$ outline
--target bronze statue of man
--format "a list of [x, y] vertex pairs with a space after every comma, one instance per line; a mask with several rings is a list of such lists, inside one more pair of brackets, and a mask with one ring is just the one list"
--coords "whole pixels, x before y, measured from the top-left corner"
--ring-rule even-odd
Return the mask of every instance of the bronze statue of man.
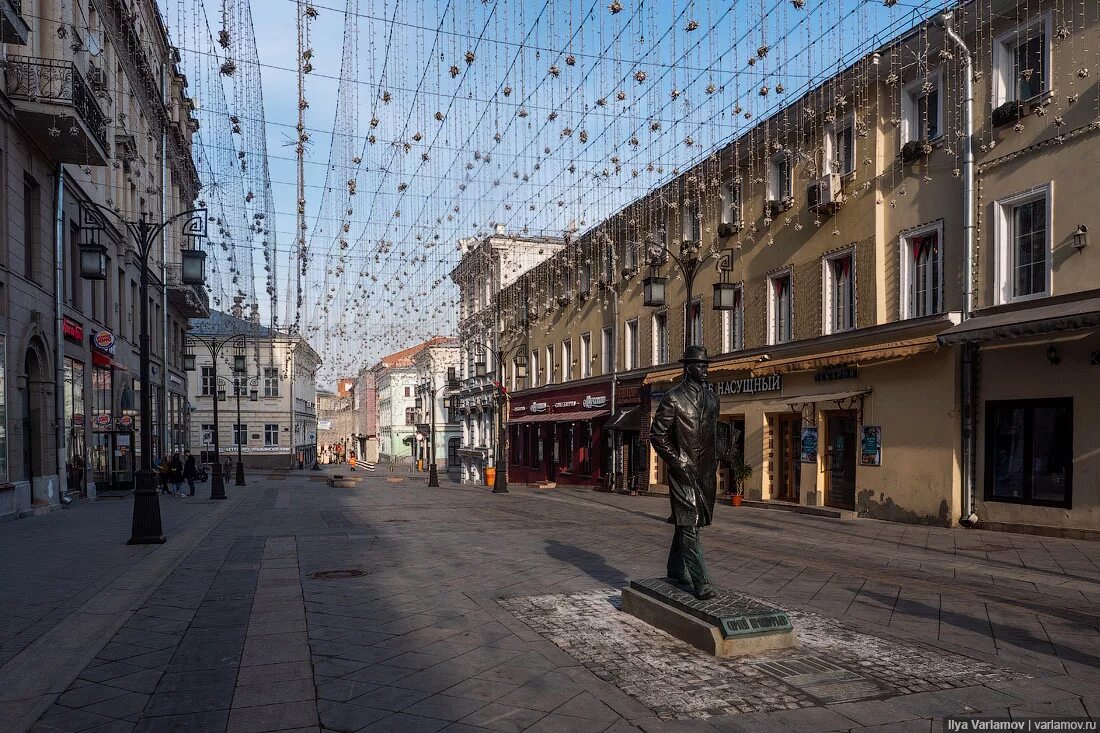
[[685, 350], [683, 358], [683, 380], [662, 397], [655, 411], [650, 436], [651, 445], [667, 466], [672, 515], [669, 520], [676, 527], [667, 567], [668, 579], [691, 586], [697, 599], [706, 599], [714, 596], [706, 570], [699, 538], [699, 528], [710, 525], [714, 509], [719, 441], [718, 419], [719, 407], [717, 398], [706, 382], [709, 359], [705, 347], [690, 344]]

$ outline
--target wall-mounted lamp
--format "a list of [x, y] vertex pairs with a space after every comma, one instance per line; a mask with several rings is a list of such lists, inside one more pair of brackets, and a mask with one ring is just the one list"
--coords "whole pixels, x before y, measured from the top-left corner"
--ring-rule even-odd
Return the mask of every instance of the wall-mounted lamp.
[[1056, 347], [1051, 343], [1046, 352], [1046, 357], [1049, 363], [1053, 366], [1060, 364], [1061, 359]]
[[1087, 226], [1083, 224], [1079, 224], [1072, 235], [1073, 241], [1072, 245], [1076, 251], [1080, 252], [1082, 250], [1088, 245], [1087, 236], [1088, 230]]

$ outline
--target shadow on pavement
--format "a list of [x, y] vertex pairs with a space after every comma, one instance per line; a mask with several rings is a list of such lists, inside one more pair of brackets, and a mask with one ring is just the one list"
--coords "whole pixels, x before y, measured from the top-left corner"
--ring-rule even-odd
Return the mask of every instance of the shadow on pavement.
[[570, 564], [583, 571], [594, 579], [615, 587], [621, 587], [627, 584], [628, 580], [627, 576], [615, 567], [609, 565], [602, 555], [568, 544], [562, 543], [556, 540], [548, 540], [546, 544], [546, 552], [550, 557]]

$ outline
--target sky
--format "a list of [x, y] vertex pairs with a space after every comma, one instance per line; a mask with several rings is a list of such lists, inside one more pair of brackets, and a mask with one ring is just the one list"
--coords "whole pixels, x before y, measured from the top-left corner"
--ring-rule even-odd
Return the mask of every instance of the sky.
[[[504, 223], [508, 231], [559, 236], [568, 229], [583, 232], [791, 102], [845, 65], [945, 5], [941, 0], [908, 0], [887, 7], [877, 0], [768, 0], [645, 2], [630, 0], [320, 0], [311, 4], [290, 0], [162, 0], [200, 103], [202, 174], [218, 183], [204, 192], [227, 222], [215, 253], [221, 279], [214, 300], [227, 310], [236, 291], [258, 305], [264, 322], [298, 327], [324, 359], [323, 382], [356, 372], [384, 355], [455, 328], [455, 289], [446, 276], [457, 262], [457, 241]], [[305, 76], [305, 198], [307, 255], [300, 310], [297, 305], [295, 128], [299, 109], [297, 19], [308, 11], [310, 73]], [[270, 198], [260, 172], [266, 149]], [[235, 72], [224, 74], [225, 60], [233, 59]], [[274, 280], [263, 270], [274, 263]]]

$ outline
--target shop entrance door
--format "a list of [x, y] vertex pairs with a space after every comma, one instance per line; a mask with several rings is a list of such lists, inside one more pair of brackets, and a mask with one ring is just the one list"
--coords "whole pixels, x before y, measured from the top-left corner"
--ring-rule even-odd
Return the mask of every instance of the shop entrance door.
[[558, 453], [557, 429], [555, 424], [551, 423], [543, 429], [545, 443], [543, 451], [545, 462], [545, 470], [547, 481], [554, 481], [556, 478], [556, 471], [559, 458]]
[[783, 501], [800, 502], [800, 438], [801, 414], [781, 414], [777, 418], [774, 436], [776, 445], [775, 456], [775, 499]]
[[831, 507], [854, 511], [855, 499], [856, 457], [856, 413], [849, 411], [827, 413], [826, 420], [827, 448], [826, 453], [826, 488], [825, 503]]

